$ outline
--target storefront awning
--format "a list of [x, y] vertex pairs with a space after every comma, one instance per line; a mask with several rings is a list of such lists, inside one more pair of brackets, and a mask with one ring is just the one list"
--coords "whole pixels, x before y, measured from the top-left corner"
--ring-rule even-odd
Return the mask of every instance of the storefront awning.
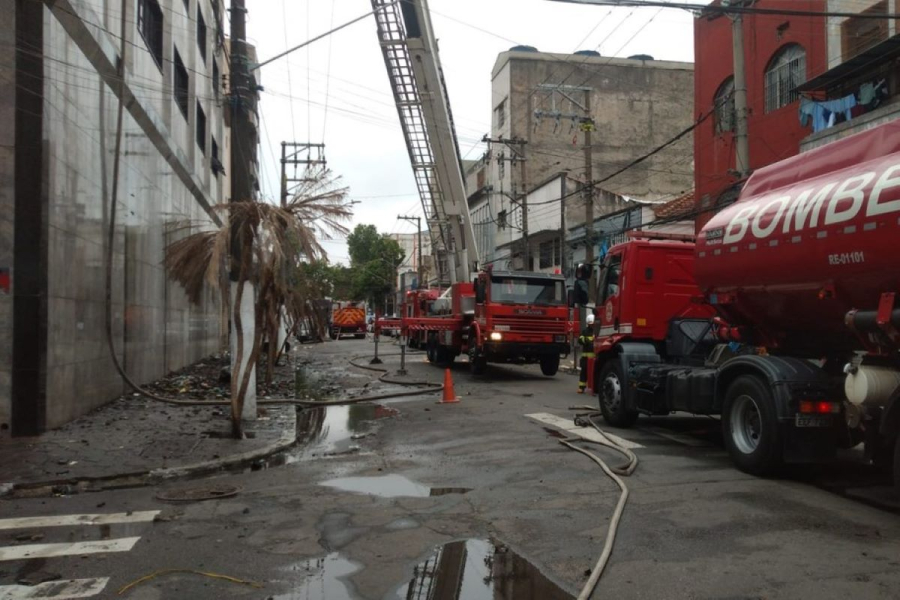
[[881, 65], [900, 56], [900, 35], [895, 35], [877, 44], [848, 60], [796, 87], [794, 91], [801, 92], [824, 91], [835, 87], [844, 81], [864, 75], [867, 70]]

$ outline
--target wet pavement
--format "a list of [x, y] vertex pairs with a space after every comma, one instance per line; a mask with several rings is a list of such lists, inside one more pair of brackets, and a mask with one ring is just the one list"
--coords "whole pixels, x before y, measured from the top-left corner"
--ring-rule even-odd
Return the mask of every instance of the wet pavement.
[[[170, 481], [151, 488], [113, 490], [67, 497], [0, 501], [3, 518], [56, 514], [162, 510], [154, 521], [124, 532], [111, 528], [108, 542], [128, 536], [141, 538], [128, 552], [0, 563], [0, 586], [27, 569], [47, 570], [65, 577], [109, 577], [103, 597], [114, 597], [117, 588], [163, 568], [191, 569], [264, 584], [263, 588], [187, 573], [158, 578], [127, 593], [136, 600], [245, 598], [382, 600], [395, 598], [539, 600], [575, 597], [600, 552], [619, 491], [593, 463], [559, 445], [556, 430], [524, 416], [546, 412], [570, 420], [569, 406], [594, 401], [575, 394], [576, 379], [568, 374], [546, 379], [535, 368], [499, 367], [482, 379], [473, 379], [464, 363], [451, 369], [460, 404], [436, 407], [433, 395], [398, 403], [372, 403], [301, 411], [297, 416], [299, 445], [257, 468], [218, 474], [195, 484], [233, 485], [239, 490], [233, 497], [190, 503], [162, 503], [156, 495], [186, 484]], [[721, 445], [719, 423], [706, 418], [640, 419], [635, 429], [614, 432], [635, 444], [641, 464], [628, 482], [631, 493], [610, 565], [593, 597], [624, 599], [707, 599], [740, 598], [893, 599], [900, 588], [900, 518], [889, 510], [853, 499], [848, 490], [881, 488], [863, 485], [870, 473], [854, 468], [806, 477], [795, 473], [783, 479], [756, 479], [733, 469]], [[339, 393], [361, 393], [361, 382], [374, 382], [374, 375], [346, 368], [346, 357], [372, 349], [368, 342], [344, 341], [306, 348], [308, 361], [318, 371], [347, 372], [332, 383]], [[41, 542], [19, 541], [10, 534], [45, 535], [44, 540], [101, 540], [105, 532], [37, 527], [2, 535], [0, 547]], [[407, 365], [414, 377], [439, 381], [444, 373], [415, 359]], [[846, 485], [844, 494], [826, 489], [828, 482]]]

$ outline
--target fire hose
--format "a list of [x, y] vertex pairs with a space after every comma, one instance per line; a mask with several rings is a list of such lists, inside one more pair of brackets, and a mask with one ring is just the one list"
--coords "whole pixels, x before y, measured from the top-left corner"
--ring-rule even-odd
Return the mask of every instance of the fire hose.
[[[593, 419], [599, 414], [595, 412], [576, 416], [575, 421], [576, 425], [590, 424], [600, 436], [600, 440], [590, 440], [579, 437], [560, 438], [559, 442], [567, 447], [588, 457], [602, 468], [606, 475], [614, 481], [621, 491], [615, 510], [610, 520], [603, 550], [578, 596], [577, 600], [588, 600], [596, 587], [610, 557], [615, 541], [619, 524], [629, 496], [629, 489], [620, 476], [631, 476], [638, 464], [638, 458], [631, 450], [618, 444], [606, 436]], [[576, 442], [590, 442], [609, 448], [623, 455], [628, 460], [625, 464], [611, 467], [595, 453], [575, 445]]]

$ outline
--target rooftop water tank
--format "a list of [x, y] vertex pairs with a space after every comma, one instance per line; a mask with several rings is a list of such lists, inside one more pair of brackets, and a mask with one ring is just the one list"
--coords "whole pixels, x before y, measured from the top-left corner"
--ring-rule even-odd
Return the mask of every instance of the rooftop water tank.
[[602, 55], [598, 51], [594, 50], [579, 50], [574, 53], [575, 55], [584, 56], [596, 57], [600, 57]]
[[511, 47], [509, 51], [526, 52], [538, 52], [538, 49], [532, 46], [526, 45], [518, 45]]
[[646, 54], [637, 54], [635, 55], [629, 56], [628, 59], [635, 60], [649, 61], [653, 61], [654, 57], [650, 55]]

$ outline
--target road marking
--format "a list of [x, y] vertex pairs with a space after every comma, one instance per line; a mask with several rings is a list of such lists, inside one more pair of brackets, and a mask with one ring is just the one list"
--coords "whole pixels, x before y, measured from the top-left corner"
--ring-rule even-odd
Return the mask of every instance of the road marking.
[[648, 427], [639, 427], [638, 429], [688, 446], [695, 447], [707, 447], [714, 446], [710, 442], [687, 435], [672, 432], [663, 428], [655, 427]]
[[[589, 441], [601, 441], [602, 437], [593, 427], [582, 427], [576, 426], [572, 420], [548, 413], [535, 413], [524, 415], [528, 418], [554, 427], [562, 430], [572, 435], [580, 437]], [[631, 449], [644, 448], [641, 444], [636, 443], [604, 431], [605, 436], [615, 443], [625, 448]]]
[[18, 585], [12, 585], [0, 586], [0, 600], [58, 600], [88, 598], [100, 594], [108, 583], [109, 578], [93, 578], [86, 579], [62, 580], [42, 583], [34, 586]]
[[95, 514], [81, 514], [29, 517], [6, 519], [0, 520], [0, 530], [62, 526], [96, 525], [150, 522], [161, 512], [157, 510], [125, 513]]
[[129, 537], [110, 540], [67, 543], [32, 544], [6, 547], [0, 547], [0, 562], [4, 561], [67, 556], [76, 556], [99, 553], [130, 551], [141, 537]]

